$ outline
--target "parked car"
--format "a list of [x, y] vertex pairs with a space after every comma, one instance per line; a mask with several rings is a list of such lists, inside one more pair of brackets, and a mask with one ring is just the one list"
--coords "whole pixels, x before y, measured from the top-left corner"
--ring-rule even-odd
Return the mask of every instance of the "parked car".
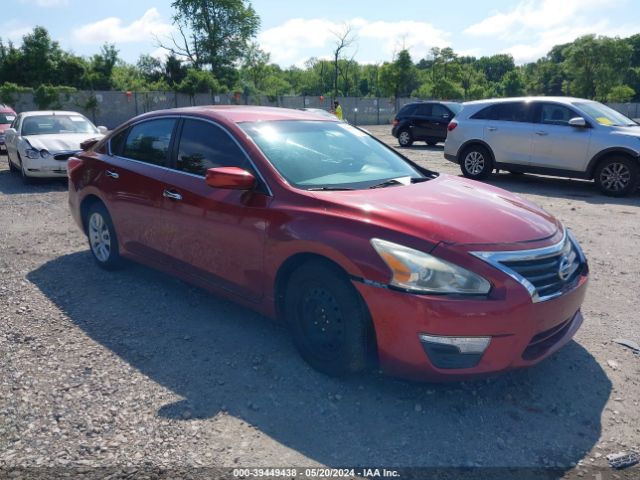
[[4, 104], [0, 104], [0, 154], [6, 154], [5, 137], [5, 132], [7, 128], [11, 125], [16, 116], [15, 111], [11, 108]]
[[431, 146], [444, 141], [447, 136], [447, 128], [452, 119], [462, 110], [462, 104], [455, 102], [412, 102], [403, 106], [393, 120], [392, 135], [397, 138], [400, 146], [405, 147], [411, 146], [416, 141], [424, 141]]
[[76, 112], [64, 111], [31, 111], [18, 114], [11, 125], [5, 132], [8, 162], [11, 171], [21, 172], [24, 181], [28, 182], [32, 177], [63, 177], [67, 175], [66, 163], [68, 158], [79, 151], [83, 142], [92, 138], [101, 138], [106, 131], [106, 127], [97, 128], [84, 116]]
[[633, 191], [638, 185], [640, 174], [640, 124], [598, 102], [570, 97], [527, 97], [488, 100], [465, 103], [463, 111], [450, 123], [444, 154], [447, 159], [459, 164], [463, 174], [468, 178], [479, 179], [487, 178], [495, 168], [518, 173], [531, 173], [575, 178], [592, 179], [603, 193], [613, 196], [623, 196]]
[[69, 161], [69, 204], [74, 219], [88, 237], [91, 254], [99, 266], [109, 270], [120, 266], [123, 257], [149, 265], [271, 316], [284, 319], [303, 358], [316, 369], [334, 376], [359, 371], [375, 356], [386, 373], [419, 379], [461, 378], [534, 365], [569, 341], [583, 322], [580, 308], [586, 291], [588, 266], [579, 244], [559, 221], [527, 200], [494, 187], [424, 169], [356, 127], [301, 111], [273, 107], [189, 107], [148, 113], [131, 120]]

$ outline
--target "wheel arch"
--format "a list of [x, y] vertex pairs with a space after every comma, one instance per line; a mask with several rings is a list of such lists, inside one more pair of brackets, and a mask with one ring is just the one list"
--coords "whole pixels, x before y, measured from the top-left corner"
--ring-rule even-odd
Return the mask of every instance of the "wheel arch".
[[594, 155], [588, 164], [586, 172], [588, 179], [594, 179], [595, 172], [600, 162], [608, 157], [616, 155], [620, 155], [635, 161], [640, 167], [640, 154], [630, 149], [622, 147], [612, 147], [603, 150]]
[[459, 165], [461, 161], [461, 157], [465, 151], [467, 149], [472, 146], [476, 145], [480, 145], [488, 151], [491, 156], [491, 160], [495, 163], [495, 155], [491, 147], [484, 140], [478, 139], [470, 139], [465, 142], [460, 146], [456, 155]]
[[108, 210], [103, 200], [98, 196], [94, 194], [87, 194], [83, 199], [80, 205], [80, 217], [82, 224], [84, 233], [87, 234], [87, 214], [91, 206], [97, 204], [101, 204]]

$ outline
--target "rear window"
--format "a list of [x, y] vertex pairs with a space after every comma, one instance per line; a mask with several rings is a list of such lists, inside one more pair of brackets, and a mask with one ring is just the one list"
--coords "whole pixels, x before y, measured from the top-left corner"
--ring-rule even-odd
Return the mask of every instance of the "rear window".
[[400, 109], [398, 115], [408, 116], [409, 115], [413, 115], [415, 111], [416, 107], [415, 103], [410, 105], [406, 105]]

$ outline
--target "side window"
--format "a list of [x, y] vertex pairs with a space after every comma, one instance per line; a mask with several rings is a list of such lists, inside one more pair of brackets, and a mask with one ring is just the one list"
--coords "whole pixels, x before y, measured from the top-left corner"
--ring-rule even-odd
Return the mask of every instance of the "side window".
[[111, 154], [113, 155], [120, 156], [122, 153], [125, 141], [127, 137], [127, 134], [129, 130], [126, 128], [112, 137], [109, 142]]
[[521, 122], [525, 122], [529, 121], [529, 117], [528, 113], [529, 109], [529, 105], [524, 102], [510, 102], [508, 103], [501, 103], [494, 106], [492, 119], [502, 121]]
[[415, 114], [421, 116], [431, 116], [432, 109], [432, 105], [430, 104], [419, 104], [417, 106]]
[[409, 115], [414, 115], [416, 106], [413, 104], [408, 104], [410, 105], [406, 105], [400, 109], [398, 115], [408, 116]]
[[225, 167], [232, 166], [249, 169], [245, 155], [231, 137], [223, 129], [208, 122], [186, 119], [183, 127], [178, 149], [177, 163], [176, 168], [181, 171], [204, 176], [208, 168]]
[[144, 122], [133, 126], [130, 130], [124, 146], [122, 156], [133, 159], [161, 166], [167, 165], [167, 160], [171, 138], [176, 119], [158, 119]]
[[432, 116], [439, 118], [443, 118], [446, 114], [449, 118], [452, 117], [452, 116], [448, 109], [443, 106], [439, 104], [434, 104], [432, 110]]
[[480, 119], [482, 120], [491, 119], [495, 118], [493, 116], [494, 106], [490, 106], [482, 109], [481, 110], [470, 117], [472, 119]]
[[567, 126], [570, 119], [577, 116], [572, 110], [562, 105], [545, 103], [539, 107], [539, 115], [537, 115], [537, 120], [539, 123], [553, 125], [562, 125]]

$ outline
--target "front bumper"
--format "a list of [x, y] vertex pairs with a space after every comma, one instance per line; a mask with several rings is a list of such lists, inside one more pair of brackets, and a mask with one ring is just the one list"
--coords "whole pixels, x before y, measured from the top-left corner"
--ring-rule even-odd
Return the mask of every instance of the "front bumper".
[[52, 158], [48, 159], [39, 158], [35, 159], [31, 159], [25, 156], [21, 156], [22, 160], [27, 176], [32, 177], [67, 177], [67, 160], [56, 160]]
[[[457, 298], [442, 296], [412, 294], [354, 281], [355, 286], [368, 306], [375, 327], [380, 365], [383, 371], [392, 375], [418, 380], [462, 380], [534, 365], [546, 358], [566, 344], [572, 338], [583, 322], [580, 310], [585, 294], [588, 280], [586, 273], [579, 278], [575, 288], [561, 296], [545, 302], [534, 303], [524, 288], [516, 287], [501, 299], [490, 299]], [[454, 337], [490, 337], [489, 344], [477, 360], [469, 368], [440, 368], [436, 364], [451, 366], [457, 363], [443, 363], [438, 359], [431, 360], [419, 335]]]

